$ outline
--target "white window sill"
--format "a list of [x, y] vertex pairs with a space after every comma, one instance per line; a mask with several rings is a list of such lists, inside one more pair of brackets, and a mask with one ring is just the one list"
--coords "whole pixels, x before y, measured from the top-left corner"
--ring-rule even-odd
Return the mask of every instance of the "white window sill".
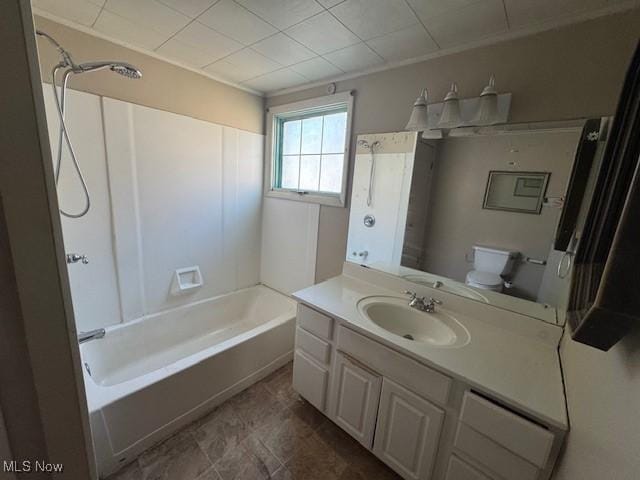
[[293, 191], [272, 189], [265, 192], [265, 196], [267, 197], [284, 199], [292, 201], [297, 201], [325, 205], [335, 207], [345, 207], [345, 200], [343, 196], [339, 194], [332, 195], [328, 194], [316, 194], [311, 192], [307, 193], [300, 193]]

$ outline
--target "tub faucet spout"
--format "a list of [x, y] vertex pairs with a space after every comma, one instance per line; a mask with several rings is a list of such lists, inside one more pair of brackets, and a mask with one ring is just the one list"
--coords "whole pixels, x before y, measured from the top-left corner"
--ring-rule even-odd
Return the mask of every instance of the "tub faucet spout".
[[80, 332], [78, 335], [78, 340], [79, 344], [92, 340], [99, 339], [104, 337], [106, 332], [104, 328], [100, 328], [86, 332]]

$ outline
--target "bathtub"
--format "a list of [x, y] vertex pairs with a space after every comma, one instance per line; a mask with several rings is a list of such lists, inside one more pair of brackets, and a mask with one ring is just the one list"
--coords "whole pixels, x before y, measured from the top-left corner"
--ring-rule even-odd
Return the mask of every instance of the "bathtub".
[[256, 286], [107, 328], [105, 338], [82, 343], [81, 351], [93, 439], [98, 469], [103, 478], [151, 446], [288, 362], [293, 357], [296, 305], [293, 300], [264, 286]]

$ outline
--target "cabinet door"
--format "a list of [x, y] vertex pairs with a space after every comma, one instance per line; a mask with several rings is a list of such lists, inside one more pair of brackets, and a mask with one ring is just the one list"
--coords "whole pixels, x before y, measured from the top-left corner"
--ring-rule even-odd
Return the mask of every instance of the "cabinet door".
[[431, 478], [432, 471], [438, 446], [441, 428], [444, 417], [444, 411], [427, 401], [402, 387], [385, 378], [383, 382], [373, 452], [404, 478], [408, 479], [425, 480]]
[[338, 351], [335, 361], [332, 392], [333, 400], [334, 421], [370, 450], [372, 444], [381, 387], [381, 377], [375, 374]]
[[294, 355], [293, 374], [293, 388], [304, 398], [321, 411], [325, 411], [325, 403], [328, 380], [328, 371], [320, 366], [301, 352], [297, 350]]

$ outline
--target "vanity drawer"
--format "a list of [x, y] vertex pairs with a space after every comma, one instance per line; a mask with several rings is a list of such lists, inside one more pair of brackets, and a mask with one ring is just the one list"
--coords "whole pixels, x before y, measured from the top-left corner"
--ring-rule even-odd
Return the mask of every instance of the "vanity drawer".
[[452, 454], [449, 462], [445, 480], [490, 480], [489, 478], [468, 464]]
[[325, 365], [329, 363], [330, 357], [331, 347], [329, 343], [321, 339], [301, 328], [297, 326], [296, 331], [296, 348], [300, 349], [316, 360]]
[[331, 340], [333, 327], [333, 319], [306, 306], [302, 304], [298, 304], [297, 313], [297, 322], [299, 326], [312, 333], [324, 339]]
[[327, 369], [323, 368], [300, 351], [296, 351], [294, 355], [293, 374], [293, 388], [304, 398], [321, 411], [325, 411], [325, 406], [329, 375]]
[[554, 435], [548, 430], [486, 399], [467, 390], [464, 396], [460, 420], [487, 437], [541, 468], [546, 466], [554, 440]]
[[454, 446], [506, 480], [533, 480], [537, 479], [540, 471], [537, 467], [476, 431], [464, 423], [460, 422], [458, 428], [454, 442]]
[[361, 361], [379, 373], [401, 384], [414, 392], [439, 404], [443, 405], [447, 403], [452, 380], [439, 372], [423, 365], [406, 356], [362, 335], [342, 326], [338, 326], [337, 345], [338, 349]]

